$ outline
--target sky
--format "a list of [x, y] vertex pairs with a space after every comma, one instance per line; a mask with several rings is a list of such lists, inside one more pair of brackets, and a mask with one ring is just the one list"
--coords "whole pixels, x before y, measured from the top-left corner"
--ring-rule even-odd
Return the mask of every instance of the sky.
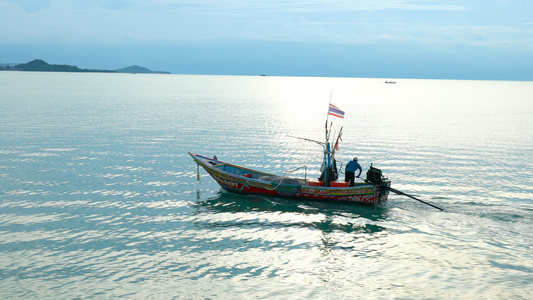
[[178, 74], [253, 75], [394, 78], [501, 80], [533, 80], [533, 0], [261, 0], [0, 0], [0, 63], [24, 63], [38, 58], [53, 64], [67, 64], [90, 69], [117, 69], [133, 65], [139, 65], [157, 71], [167, 71]]

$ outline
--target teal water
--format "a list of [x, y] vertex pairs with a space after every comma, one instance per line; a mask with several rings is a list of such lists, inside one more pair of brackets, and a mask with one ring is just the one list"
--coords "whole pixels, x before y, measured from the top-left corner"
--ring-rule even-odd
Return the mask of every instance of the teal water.
[[[394, 86], [378, 79], [45, 73], [0, 71], [0, 299], [92, 298], [227, 299], [529, 299], [533, 296], [533, 133], [533, 82], [398, 80]], [[384, 207], [371, 207], [236, 195], [223, 191], [203, 170], [197, 183], [196, 165], [188, 155], [190, 151], [276, 174], [305, 165], [309, 176], [317, 176], [322, 155], [320, 146], [288, 137], [293, 135], [321, 141], [330, 93], [334, 104], [347, 112], [345, 120], [333, 119], [335, 127], [344, 126], [343, 142], [336, 158], [345, 162], [357, 155], [365, 171], [372, 163], [391, 179], [394, 187], [445, 209], [443, 213], [413, 200], [392, 194]]]

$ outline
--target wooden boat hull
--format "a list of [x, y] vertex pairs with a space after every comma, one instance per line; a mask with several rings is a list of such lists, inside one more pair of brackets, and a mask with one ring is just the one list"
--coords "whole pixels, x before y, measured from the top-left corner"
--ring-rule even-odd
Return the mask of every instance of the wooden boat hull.
[[218, 161], [214, 159], [188, 152], [199, 166], [202, 166], [219, 185], [226, 190], [234, 193], [296, 198], [300, 199], [320, 201], [331, 201], [357, 203], [371, 205], [380, 205], [387, 201], [389, 192], [387, 187], [390, 187], [391, 182], [385, 179], [382, 184], [377, 185], [365, 182], [356, 183], [354, 187], [328, 187], [320, 186], [315, 183], [301, 179], [282, 177]]

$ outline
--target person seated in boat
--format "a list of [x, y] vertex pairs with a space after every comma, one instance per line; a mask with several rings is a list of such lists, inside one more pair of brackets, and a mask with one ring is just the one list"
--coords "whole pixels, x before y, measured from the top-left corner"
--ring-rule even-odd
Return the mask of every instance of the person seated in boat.
[[350, 182], [350, 186], [354, 186], [355, 176], [355, 171], [359, 169], [359, 174], [355, 177], [359, 178], [359, 177], [362, 172], [362, 168], [360, 164], [358, 162], [358, 158], [354, 157], [352, 161], [351, 161], [346, 165], [345, 172], [345, 182]]
[[[338, 178], [338, 173], [337, 171], [336, 160], [334, 159], [333, 158], [331, 166], [327, 167], [327, 174], [323, 169], [323, 165], [322, 168], [322, 172], [320, 178], [319, 176], [319, 181], [325, 181], [325, 180], [327, 176], [328, 182], [337, 180]], [[329, 186], [329, 184], [324, 185], [327, 186]]]

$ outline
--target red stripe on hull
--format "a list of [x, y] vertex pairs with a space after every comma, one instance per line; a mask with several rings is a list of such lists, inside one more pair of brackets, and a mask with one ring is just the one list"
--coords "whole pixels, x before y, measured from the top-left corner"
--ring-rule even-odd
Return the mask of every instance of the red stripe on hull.
[[[230, 180], [222, 178], [211, 172], [209, 173], [221, 187], [229, 191], [240, 194], [245, 194], [262, 195], [284, 197], [303, 199], [310, 200], [348, 202], [375, 205], [385, 201], [379, 201], [379, 200], [374, 189], [370, 188], [360, 189], [364, 193], [358, 194], [351, 194], [349, 189], [336, 189], [336, 190], [306, 186], [302, 186], [297, 192], [283, 192], [279, 193], [276, 189], [272, 188], [271, 189], [258, 187], [248, 184], [235, 181], [238, 180], [247, 180], [243, 178], [236, 178], [236, 180]], [[327, 193], [329, 192], [342, 193], [346, 193], [343, 195], [332, 195]]]

